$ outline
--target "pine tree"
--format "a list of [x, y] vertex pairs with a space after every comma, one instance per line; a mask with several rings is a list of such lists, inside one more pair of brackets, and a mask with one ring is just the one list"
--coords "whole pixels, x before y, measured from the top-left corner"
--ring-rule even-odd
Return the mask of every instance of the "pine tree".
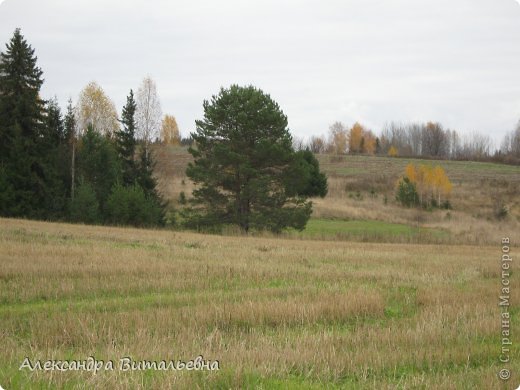
[[287, 127], [287, 118], [271, 97], [253, 86], [243, 87], [234, 85], [227, 89], [221, 89], [220, 93], [212, 98], [211, 102], [204, 101], [204, 119], [196, 122], [196, 132], [191, 134], [196, 143], [196, 148], [189, 148], [195, 162], [189, 164], [186, 173], [198, 187], [193, 193], [193, 206], [192, 213], [187, 215], [189, 226], [217, 229], [224, 224], [236, 224], [245, 232], [254, 229], [278, 232], [287, 227], [303, 229], [311, 214], [311, 203], [287, 186], [288, 177], [295, 177], [291, 174], [296, 156], [292, 144], [292, 138]]
[[119, 156], [122, 162], [123, 176], [123, 181], [124, 185], [129, 186], [135, 184], [137, 177], [135, 158], [135, 150], [136, 146], [135, 129], [136, 129], [135, 120], [136, 103], [134, 99], [134, 95], [131, 89], [126, 104], [123, 108], [121, 121], [123, 128], [115, 133], [116, 146]]
[[37, 58], [34, 51], [21, 34], [20, 29], [16, 29], [12, 38], [6, 46], [6, 52], [0, 54], [0, 172], [0, 192], [5, 192], [0, 207], [0, 214], [8, 216], [44, 217], [42, 206], [49, 194], [47, 173], [43, 157], [46, 151], [43, 146], [47, 140], [43, 137], [45, 132], [44, 102], [38, 95], [43, 82], [41, 69], [36, 66]]

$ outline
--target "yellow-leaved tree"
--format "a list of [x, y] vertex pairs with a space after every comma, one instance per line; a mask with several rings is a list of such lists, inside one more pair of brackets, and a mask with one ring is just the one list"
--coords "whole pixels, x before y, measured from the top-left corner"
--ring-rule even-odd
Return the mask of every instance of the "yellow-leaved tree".
[[162, 121], [161, 132], [161, 139], [163, 143], [173, 145], [180, 145], [180, 134], [178, 126], [175, 117], [172, 115], [165, 115]]
[[364, 128], [358, 123], [356, 122], [350, 130], [349, 133], [348, 137], [349, 151], [351, 154], [360, 153], [362, 152], [362, 148], [363, 146], [362, 144]]
[[436, 191], [438, 200], [438, 205], [441, 206], [441, 194], [447, 196], [451, 193], [452, 189], [452, 184], [446, 174], [444, 169], [440, 166], [436, 166], [433, 170], [432, 174], [433, 176], [434, 187]]
[[81, 91], [76, 109], [76, 120], [78, 133], [81, 135], [85, 132], [88, 126], [92, 126], [97, 131], [102, 134], [110, 136], [119, 129], [119, 125], [117, 113], [115, 106], [111, 99], [107, 96], [102, 88], [95, 82], [91, 82]]
[[410, 182], [415, 184], [417, 191], [419, 195], [420, 203], [428, 202], [428, 198], [436, 199], [439, 207], [441, 204], [442, 196], [448, 197], [452, 190], [452, 184], [445, 171], [441, 166], [434, 166], [422, 164], [417, 167], [410, 163], [405, 167], [405, 175], [409, 180]]
[[391, 157], [397, 157], [398, 155], [398, 151], [396, 147], [392, 145], [389, 149], [388, 152], [388, 156]]

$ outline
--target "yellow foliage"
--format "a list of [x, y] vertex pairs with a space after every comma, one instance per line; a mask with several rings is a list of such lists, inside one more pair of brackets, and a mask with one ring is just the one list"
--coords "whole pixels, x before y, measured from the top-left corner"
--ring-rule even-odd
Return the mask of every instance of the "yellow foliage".
[[414, 165], [410, 163], [411, 164], [408, 164], [405, 170], [405, 176], [411, 181], [409, 182], [416, 183], [417, 181], [417, 173], [416, 169]]
[[366, 131], [363, 136], [364, 142], [364, 147], [362, 151], [363, 152], [370, 154], [374, 154], [375, 153], [376, 145], [376, 138], [371, 131]]
[[167, 144], [176, 145], [180, 145], [180, 134], [178, 126], [175, 117], [171, 115], [165, 115], [162, 121], [161, 132], [161, 139], [163, 143]]
[[388, 152], [388, 156], [393, 157], [397, 157], [398, 155], [398, 151], [396, 147], [392, 146], [391, 146]]
[[109, 136], [119, 129], [119, 125], [118, 121], [117, 112], [114, 104], [101, 87], [95, 82], [90, 82], [81, 92], [79, 98], [77, 108], [77, 121], [80, 134], [85, 131], [90, 124], [96, 131]]
[[350, 153], [361, 153], [362, 151], [362, 147], [361, 143], [363, 136], [364, 129], [363, 128], [360, 124], [356, 122], [350, 130], [348, 139], [349, 145], [349, 149]]
[[434, 166], [422, 164], [417, 167], [410, 163], [405, 167], [405, 176], [413, 183], [415, 183], [422, 203], [426, 196], [436, 197], [440, 206], [441, 201], [441, 195], [448, 196], [452, 190], [452, 184], [446, 174], [444, 169], [440, 166]]

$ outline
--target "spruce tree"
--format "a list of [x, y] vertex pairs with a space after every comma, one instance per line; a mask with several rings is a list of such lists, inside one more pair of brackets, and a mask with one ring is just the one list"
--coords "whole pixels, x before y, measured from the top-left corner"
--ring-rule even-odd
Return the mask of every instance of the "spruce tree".
[[123, 128], [115, 133], [116, 147], [120, 158], [122, 162], [123, 178], [123, 185], [128, 186], [135, 184], [137, 177], [135, 158], [136, 139], [135, 136], [135, 119], [136, 103], [134, 99], [134, 95], [131, 89], [127, 99], [126, 105], [123, 107], [121, 121]]
[[34, 51], [21, 34], [20, 29], [16, 29], [12, 38], [6, 46], [6, 51], [0, 54], [0, 176], [0, 192], [5, 192], [0, 207], [0, 214], [7, 216], [44, 217], [42, 208], [49, 193], [47, 175], [44, 159], [45, 149], [45, 131], [44, 102], [38, 95], [43, 82], [42, 76], [43, 72], [36, 64], [37, 60]]
[[158, 209], [160, 214], [158, 218], [160, 224], [164, 223], [165, 210], [166, 204], [157, 189], [157, 180], [153, 175], [153, 171], [155, 164], [152, 151], [147, 149], [145, 145], [141, 145], [139, 153], [139, 162], [137, 166], [137, 184], [142, 188], [147, 199], [155, 205], [156, 209]]
[[68, 147], [68, 151], [67, 155], [69, 163], [65, 164], [70, 168], [68, 179], [66, 182], [67, 186], [70, 190], [70, 197], [72, 201], [75, 195], [76, 179], [76, 145], [77, 141], [76, 136], [76, 120], [74, 110], [71, 99], [69, 99], [67, 107], [67, 111], [64, 120], [64, 136]]

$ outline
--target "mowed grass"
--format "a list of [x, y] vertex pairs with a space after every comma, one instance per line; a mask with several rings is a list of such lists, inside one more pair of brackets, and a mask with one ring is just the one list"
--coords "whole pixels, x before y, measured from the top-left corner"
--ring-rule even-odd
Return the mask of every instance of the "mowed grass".
[[290, 232], [288, 236], [296, 236], [305, 238], [334, 239], [346, 240], [391, 242], [423, 240], [429, 239], [430, 242], [435, 240], [447, 242], [450, 236], [448, 232], [441, 230], [416, 227], [404, 224], [392, 223], [370, 220], [351, 220], [335, 219], [313, 218], [308, 221], [305, 229], [301, 233]]
[[[512, 379], [503, 387], [498, 378], [500, 346], [500, 310], [498, 303], [500, 280], [500, 242], [492, 246], [447, 246], [218, 236], [166, 231], [86, 226], [0, 219], [0, 385], [7, 389], [58, 388], [99, 389], [237, 389], [241, 388], [276, 389], [376, 389], [398, 388], [475, 389], [516, 388], [520, 367], [518, 349], [512, 348]], [[91, 355], [100, 360], [117, 360], [128, 355], [135, 360], [192, 359], [200, 354], [209, 360], [219, 359], [221, 369], [217, 372], [104, 371], [96, 373], [80, 371], [55, 372], [19, 370], [23, 359], [85, 359]], [[517, 306], [512, 306], [512, 335], [519, 334]], [[512, 290], [511, 302], [518, 303], [520, 288]], [[511, 286], [518, 286], [519, 276], [513, 271]]]

